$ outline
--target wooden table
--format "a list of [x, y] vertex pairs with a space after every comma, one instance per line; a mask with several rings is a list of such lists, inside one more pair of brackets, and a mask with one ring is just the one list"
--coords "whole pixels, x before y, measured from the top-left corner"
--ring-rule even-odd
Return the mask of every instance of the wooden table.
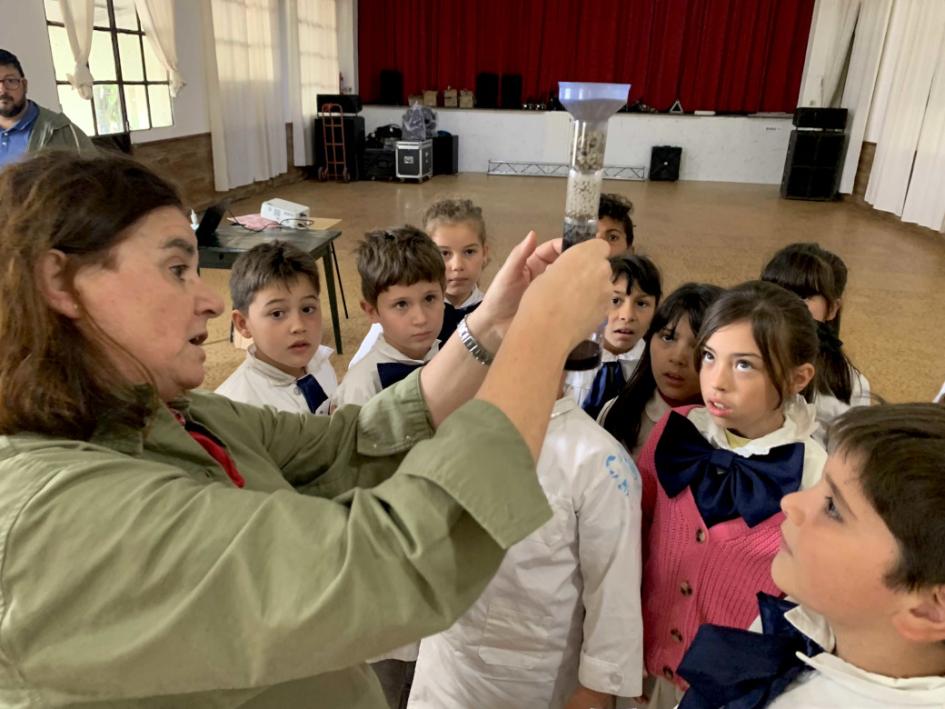
[[233, 224], [221, 225], [212, 238], [212, 243], [198, 244], [198, 263], [200, 268], [217, 269], [230, 269], [239, 256], [260, 243], [284, 240], [311, 255], [313, 259], [322, 259], [337, 354], [342, 354], [342, 343], [335, 285], [335, 275], [336, 271], [347, 318], [347, 312], [334, 243], [342, 234], [341, 230], [329, 228], [338, 224], [340, 219], [313, 219], [313, 226], [323, 228], [301, 229], [278, 227], [255, 232]]

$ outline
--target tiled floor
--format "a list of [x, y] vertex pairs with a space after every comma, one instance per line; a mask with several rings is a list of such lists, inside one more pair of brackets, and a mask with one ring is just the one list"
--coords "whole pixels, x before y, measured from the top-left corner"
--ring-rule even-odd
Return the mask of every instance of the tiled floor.
[[[671, 183], [607, 182], [604, 189], [625, 194], [634, 201], [638, 251], [652, 257], [664, 273], [664, 293], [686, 280], [704, 280], [728, 286], [757, 276], [767, 256], [791, 241], [817, 241], [842, 256], [850, 269], [841, 333], [853, 362], [868, 376], [875, 392], [891, 401], [929, 400], [945, 379], [945, 235], [915, 228], [856, 204], [780, 200], [776, 186], [689, 182]], [[233, 205], [234, 213], [258, 212], [261, 201], [275, 196], [309, 205], [313, 215], [342, 218], [343, 235], [337, 245], [351, 318], [342, 322], [345, 355], [335, 358], [340, 375], [369, 325], [358, 307], [359, 285], [352, 254], [357, 240], [368, 229], [406, 222], [418, 224], [425, 206], [441, 196], [469, 196], [484, 208], [494, 264], [485, 274], [486, 283], [516, 241], [532, 228], [544, 239], [559, 234], [566, 185], [564, 179], [507, 177], [472, 174], [436, 178], [423, 184], [364, 182], [346, 184], [303, 182]], [[206, 387], [216, 387], [244, 357], [227, 342], [228, 314], [211, 324]], [[228, 272], [205, 271], [205, 277], [225, 294]], [[323, 341], [333, 343], [325, 301], [326, 326]]]

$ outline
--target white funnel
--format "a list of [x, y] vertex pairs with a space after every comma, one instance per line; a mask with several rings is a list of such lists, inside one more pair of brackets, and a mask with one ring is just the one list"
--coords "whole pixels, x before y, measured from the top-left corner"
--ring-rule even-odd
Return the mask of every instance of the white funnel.
[[598, 122], [605, 121], [626, 104], [631, 86], [630, 84], [617, 84], [582, 82], [559, 82], [559, 100], [575, 119], [592, 122]]

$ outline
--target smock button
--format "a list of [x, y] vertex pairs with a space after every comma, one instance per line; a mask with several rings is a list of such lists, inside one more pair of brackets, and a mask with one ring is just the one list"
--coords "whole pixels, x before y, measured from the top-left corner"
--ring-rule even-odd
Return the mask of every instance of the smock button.
[[683, 596], [690, 596], [694, 593], [690, 583], [685, 581], [681, 583], [679, 588], [680, 592]]
[[706, 539], [706, 531], [700, 528], [696, 531], [695, 538], [696, 542], [700, 544], [704, 543]]
[[683, 643], [683, 636], [681, 632], [677, 629], [673, 628], [670, 632], [671, 637], [678, 643]]
[[663, 666], [662, 672], [664, 677], [669, 680], [673, 680], [674, 676], [674, 671], [668, 666]]

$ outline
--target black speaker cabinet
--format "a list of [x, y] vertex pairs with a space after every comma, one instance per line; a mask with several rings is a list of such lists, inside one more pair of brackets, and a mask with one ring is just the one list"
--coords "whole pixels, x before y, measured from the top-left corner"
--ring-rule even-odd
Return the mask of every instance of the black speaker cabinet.
[[362, 103], [360, 95], [354, 94], [339, 94], [335, 95], [327, 94], [318, 94], [317, 99], [317, 111], [322, 112], [325, 104], [335, 104], [340, 105], [343, 113], [349, 113], [356, 114], [361, 112], [362, 108]]
[[794, 111], [793, 124], [799, 128], [814, 128], [828, 130], [845, 130], [847, 119], [847, 109], [839, 108], [799, 107]]
[[488, 72], [482, 72], [477, 75], [476, 84], [476, 106], [480, 108], [498, 108], [499, 104], [499, 78], [497, 74]]
[[652, 181], [677, 181], [679, 177], [682, 149], [681, 147], [669, 146], [653, 146], [651, 153], [651, 161], [649, 173], [649, 179]]
[[383, 105], [405, 105], [403, 83], [403, 74], [398, 70], [382, 70], [380, 73], [380, 82], [379, 103]]
[[826, 201], [836, 199], [839, 187], [846, 144], [846, 135], [841, 132], [823, 131], [793, 130], [790, 139], [781, 186], [781, 196], [785, 198]]
[[501, 82], [501, 107], [505, 109], [522, 109], [522, 76], [519, 74], [503, 74]]
[[392, 148], [366, 148], [363, 157], [363, 169], [361, 175], [364, 180], [394, 180], [396, 176], [396, 151]]
[[458, 141], [459, 137], [455, 135], [447, 135], [445, 136], [437, 136], [432, 139], [433, 143], [433, 175], [458, 174]]
[[[363, 117], [359, 115], [346, 115], [342, 116], [345, 147], [345, 155], [346, 165], [350, 179], [355, 180], [361, 179], [361, 167], [365, 144], [365, 122]], [[324, 117], [316, 117], [314, 124], [314, 139], [316, 167], [325, 167], [327, 163], [325, 154], [324, 133]]]

